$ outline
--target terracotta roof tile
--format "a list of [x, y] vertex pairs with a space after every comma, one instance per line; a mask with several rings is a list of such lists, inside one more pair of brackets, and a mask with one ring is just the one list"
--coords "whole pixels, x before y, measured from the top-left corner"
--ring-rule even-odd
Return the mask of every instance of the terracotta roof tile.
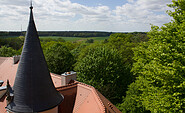
[[[64, 100], [59, 106], [59, 113], [121, 113], [114, 105], [99, 92], [92, 86], [82, 83], [77, 81], [71, 80], [69, 84], [65, 86], [61, 86], [61, 79], [60, 75], [59, 75], [52, 73], [51, 72], [51, 76], [54, 84], [57, 90], [64, 96]], [[18, 65], [19, 64], [13, 64], [13, 58], [11, 57], [3, 58], [5, 57], [0, 57], [0, 62], [2, 62], [0, 65], [0, 80], [1, 80], [5, 81], [5, 83], [2, 85], [4, 86], [6, 85], [6, 81], [8, 78], [10, 81], [10, 85], [13, 85], [17, 69]], [[3, 113], [7, 110], [5, 109], [6, 103], [6, 99], [1, 99], [0, 102], [0, 113], [2, 112]]]
[[[9, 79], [10, 85], [13, 86], [17, 70], [18, 66], [18, 62], [17, 64], [13, 64], [13, 57], [0, 57], [0, 63], [1, 61], [0, 66], [0, 80], [3, 80], [4, 82], [2, 86], [5, 86], [6, 84], [7, 79]], [[53, 82], [55, 86], [56, 87], [62, 86], [61, 85], [61, 79], [60, 75], [59, 75], [52, 73], [51, 74], [51, 75]]]
[[[0, 57], [0, 80], [3, 80], [4, 82], [2, 86], [6, 86], [6, 82], [8, 78], [9, 79], [10, 85], [13, 86], [17, 70], [18, 66], [19, 63], [15, 64], [13, 64], [13, 57]], [[56, 87], [60, 86], [61, 82], [60, 75], [58, 75], [51, 73], [51, 75], [53, 82], [55, 86]], [[6, 111], [5, 106], [6, 108], [6, 99], [1, 99], [0, 102], [0, 113], [4, 113]]]
[[3, 86], [7, 85], [6, 84], [7, 79], [9, 79], [10, 84], [13, 85], [14, 83], [15, 77], [17, 70], [18, 64], [13, 64], [13, 58], [11, 57], [5, 57], [7, 58], [3, 57], [0, 57], [0, 63], [1, 61], [0, 66], [0, 80], [3, 80], [4, 81]]
[[53, 73], [50, 73], [52, 78], [53, 84], [54, 82], [55, 87], [60, 87], [61, 85], [62, 80], [61, 82], [61, 76]]
[[10, 57], [1, 57], [0, 60], [0, 65], [7, 59]]
[[[73, 86], [77, 87], [76, 94], [75, 102], [74, 107], [72, 112], [75, 113], [121, 113], [114, 105], [99, 92], [92, 86], [76, 81], [71, 80], [70, 84], [66, 85], [67, 86], [58, 87], [57, 90], [61, 92], [63, 95], [63, 92], [72, 88], [73, 88]], [[64, 99], [65, 101], [65, 98], [70, 98], [70, 96], [66, 97], [64, 95]], [[66, 102], [64, 101], [63, 105]], [[58, 109], [62, 109], [62, 105], [61, 108]], [[71, 112], [66, 112], [69, 113]], [[67, 107], [66, 109], [68, 109]]]
[[90, 87], [86, 85], [82, 84], [78, 84], [77, 94], [76, 101], [74, 109], [74, 111], [72, 112], [77, 113], [87, 113], [85, 112], [92, 113], [104, 113], [105, 109], [104, 106], [101, 101], [96, 94], [96, 92], [95, 92], [93, 87]]

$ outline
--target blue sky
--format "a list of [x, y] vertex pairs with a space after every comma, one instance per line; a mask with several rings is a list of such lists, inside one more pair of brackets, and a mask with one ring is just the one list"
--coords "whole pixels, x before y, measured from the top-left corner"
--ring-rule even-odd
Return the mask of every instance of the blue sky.
[[[34, 16], [37, 27], [38, 30], [42, 31], [46, 31], [50, 30], [55, 31], [104, 31], [127, 32], [141, 31], [145, 32], [150, 30], [150, 24], [161, 26], [165, 23], [168, 23], [172, 19], [164, 12], [170, 9], [165, 5], [171, 3], [171, 0], [33, 0], [34, 12]], [[0, 0], [1, 7], [0, 8], [0, 31], [21, 31], [21, 25], [23, 30], [26, 30], [27, 28], [29, 16], [29, 6], [30, 0]]]

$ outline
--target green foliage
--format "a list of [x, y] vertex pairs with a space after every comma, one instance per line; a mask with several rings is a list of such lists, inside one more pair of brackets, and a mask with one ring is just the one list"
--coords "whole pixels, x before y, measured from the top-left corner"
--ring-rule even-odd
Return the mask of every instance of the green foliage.
[[[172, 112], [177, 113], [181, 113], [185, 112], [185, 71], [185, 12], [185, 0], [178, 0], [173, 2], [173, 4], [168, 6], [175, 8], [174, 12], [169, 11], [169, 13], [174, 19], [174, 21], [166, 24], [160, 28], [156, 26], [152, 26], [151, 30], [148, 34], [149, 38], [150, 38], [148, 42], [142, 44], [134, 50], [134, 59], [136, 62], [133, 66], [132, 70], [137, 77], [136, 82], [130, 85], [127, 96], [126, 95], [125, 102], [121, 105], [127, 107], [125, 103], [131, 103], [127, 109], [128, 112], [131, 108], [136, 110], [141, 108], [145, 110], [149, 110], [154, 113], [161, 112], [169, 113]], [[139, 88], [133, 92], [135, 89], [135, 87]], [[143, 81], [142, 84], [139, 82]], [[136, 102], [138, 104], [133, 104]]]
[[129, 89], [126, 93], [126, 97], [123, 97], [123, 103], [118, 105], [118, 108], [124, 113], [150, 113], [150, 111], [146, 110], [144, 106], [142, 104], [142, 99], [141, 95], [143, 91], [141, 90], [143, 87], [147, 87], [147, 85], [149, 85], [147, 81], [144, 79], [140, 77], [140, 79], [136, 80], [136, 81], [129, 85]]
[[62, 38], [58, 38], [57, 41], [60, 42], [64, 42], [66, 41]]
[[19, 38], [22, 42], [23, 43], [24, 43], [25, 37], [23, 36], [19, 36]]
[[11, 57], [15, 55], [17, 55], [17, 51], [10, 47], [2, 46], [0, 49], [0, 57]]
[[93, 43], [95, 41], [92, 39], [87, 39], [86, 43]]
[[85, 47], [89, 45], [89, 43], [81, 43], [81, 44], [77, 46], [77, 47], [72, 50], [71, 51], [71, 52], [74, 57], [75, 59], [76, 57], [76, 61], [79, 56], [83, 51], [81, 51], [85, 48], [87, 48]]
[[23, 44], [23, 41], [18, 37], [14, 38], [1, 38], [0, 43], [1, 46], [11, 47], [16, 50], [17, 50], [21, 48]]
[[121, 97], [124, 96], [127, 88], [127, 85], [131, 83], [132, 77], [130, 74], [128, 67], [124, 65], [123, 59], [119, 52], [117, 50], [104, 45], [95, 45], [97, 44], [86, 47], [81, 53], [79, 57], [79, 59], [76, 64], [74, 70], [78, 72], [78, 76], [77, 80], [88, 84], [93, 86], [97, 89], [106, 97], [111, 101], [114, 103], [120, 102], [121, 101]]
[[172, 0], [173, 4], [169, 4], [168, 6], [172, 8], [174, 8], [175, 11], [167, 11], [168, 14], [174, 18], [174, 22], [178, 24], [183, 23], [185, 18], [185, 14], [184, 16], [185, 10], [185, 1], [183, 0]]
[[112, 34], [108, 40], [107, 46], [108, 44], [111, 47], [115, 48], [119, 50], [120, 54], [122, 54], [123, 60], [125, 63], [125, 65], [129, 65], [131, 66], [133, 62], [133, 61], [132, 57], [134, 56], [133, 51], [132, 49], [137, 46], [137, 43], [132, 42], [132, 40], [131, 40], [133, 36], [132, 34], [117, 33], [113, 34]]
[[66, 46], [70, 51], [74, 49], [80, 45], [82, 43], [80, 42], [75, 42], [77, 43], [69, 42], [62, 42], [64, 43], [60, 43]]
[[60, 43], [55, 43], [53, 44], [52, 44], [46, 48], [44, 52], [45, 56], [48, 66], [49, 70], [54, 73], [61, 74], [65, 72], [70, 71], [73, 69], [74, 59], [74, 58], [66, 46], [65, 46]]
[[109, 40], [108, 41], [112, 43], [114, 43], [114, 45], [116, 45], [120, 46], [122, 42], [131, 42], [130, 38], [134, 35], [130, 34], [118, 33], [117, 33], [113, 34], [111, 34]]
[[136, 33], [138, 34], [134, 34], [131, 38], [131, 41], [135, 43], [147, 42], [149, 39], [147, 35], [148, 34], [140, 33]]

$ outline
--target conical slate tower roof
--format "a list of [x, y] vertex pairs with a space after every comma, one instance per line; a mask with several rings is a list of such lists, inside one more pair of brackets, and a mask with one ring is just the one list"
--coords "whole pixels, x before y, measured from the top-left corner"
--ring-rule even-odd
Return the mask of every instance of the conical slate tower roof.
[[51, 78], [50, 73], [47, 66], [40, 43], [40, 42], [34, 21], [33, 17], [33, 13], [32, 11], [33, 7], [31, 5], [30, 10], [30, 18], [28, 27], [25, 40], [23, 49], [20, 61], [16, 75], [16, 76], [13, 88], [14, 92], [14, 97], [11, 103], [7, 105], [7, 109], [14, 112], [24, 113], [31, 112], [39, 112], [51, 109], [57, 106], [62, 102], [63, 98], [63, 96], [58, 93], [55, 88]]

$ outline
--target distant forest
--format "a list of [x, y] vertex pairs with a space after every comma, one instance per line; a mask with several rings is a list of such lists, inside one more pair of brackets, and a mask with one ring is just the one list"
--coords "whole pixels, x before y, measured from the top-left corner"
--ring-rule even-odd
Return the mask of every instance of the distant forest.
[[[109, 36], [113, 33], [116, 33], [114, 32], [108, 32], [92, 31], [38, 31], [39, 36], [54, 36], [69, 37], [104, 37]], [[5, 36], [9, 37], [10, 36], [25, 36], [26, 31], [25, 33], [25, 31], [21, 32], [14, 32], [0, 31], [0, 36]], [[146, 34], [146, 32], [132, 32], [134, 33], [130, 33], [133, 34]], [[127, 32], [124, 33], [127, 34]]]

